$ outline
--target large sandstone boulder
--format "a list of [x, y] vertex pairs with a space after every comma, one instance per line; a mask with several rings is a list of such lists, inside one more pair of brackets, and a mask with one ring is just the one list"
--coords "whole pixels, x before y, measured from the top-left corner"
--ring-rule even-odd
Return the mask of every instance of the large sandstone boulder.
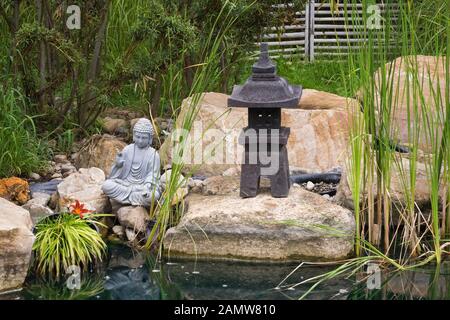
[[[320, 91], [305, 89], [298, 109], [282, 109], [282, 125], [292, 128], [288, 144], [289, 162], [292, 167], [309, 172], [324, 172], [343, 165], [344, 159], [344, 152], [349, 140], [349, 108], [359, 110], [359, 106], [356, 100], [346, 98]], [[190, 147], [186, 149], [183, 155], [186, 171], [193, 171], [197, 174], [209, 176], [221, 174], [240, 165], [244, 146], [238, 145], [238, 138], [241, 131], [247, 124], [247, 108], [227, 108], [227, 102], [228, 96], [220, 93], [205, 93], [198, 106], [199, 110], [189, 134]], [[174, 159], [173, 154], [173, 145], [180, 140], [180, 131], [176, 131], [161, 145], [160, 154], [163, 164], [171, 163]], [[177, 120], [176, 128], [182, 128], [182, 124], [190, 105], [190, 98], [183, 101], [180, 115]]]
[[202, 258], [235, 259], [268, 259], [281, 261], [305, 259], [312, 260], [336, 260], [346, 258], [352, 251], [355, 222], [352, 212], [328, 201], [319, 195], [307, 191], [297, 186], [292, 186], [288, 198], [274, 198], [268, 193], [261, 193], [255, 198], [241, 199], [237, 191], [224, 195], [207, 196], [198, 194], [192, 194], [187, 197], [188, 209], [177, 226], [168, 230], [164, 240], [164, 247], [167, 254], [172, 257], [186, 256]]
[[75, 164], [77, 168], [89, 168], [94, 167], [99, 168], [104, 171], [105, 175], [109, 177], [110, 171], [118, 153], [126, 146], [126, 143], [113, 136], [104, 134], [106, 135], [95, 135], [85, 143], [75, 157]]
[[31, 257], [32, 247], [35, 238], [31, 231], [32, 227], [32, 222], [28, 211], [4, 199], [0, 198], [0, 292], [11, 290], [18, 288], [22, 285], [26, 277]]
[[[388, 82], [392, 89], [392, 120], [393, 126], [392, 135], [392, 139], [404, 145], [408, 145], [412, 142], [408, 140], [408, 127], [420, 125], [423, 129], [423, 113], [426, 112], [430, 119], [436, 119], [439, 112], [441, 119], [445, 118], [446, 67], [445, 57], [425, 56], [410, 56], [400, 57], [382, 67], [389, 76]], [[381, 68], [374, 73], [375, 89], [375, 100], [378, 106], [381, 105], [380, 91], [382, 80]], [[432, 151], [426, 137], [427, 135], [426, 130], [422, 129], [419, 134], [419, 142], [418, 147], [425, 152]], [[419, 119], [419, 124], [414, 124], [413, 103], [417, 103]], [[413, 86], [415, 76], [417, 79], [419, 88], [414, 99]], [[442, 120], [439, 126], [440, 135], [442, 134], [443, 124]], [[358, 94], [360, 100], [364, 92], [361, 88]], [[408, 109], [410, 114], [409, 122], [408, 120]], [[440, 99], [437, 98], [440, 91]], [[437, 124], [436, 120], [430, 120]], [[415, 69], [414, 73], [410, 71]], [[440, 101], [439, 105], [436, 101]]]
[[57, 200], [59, 212], [66, 209], [77, 200], [85, 205], [92, 210], [98, 213], [107, 213], [111, 211], [111, 205], [109, 200], [102, 190], [102, 185], [105, 180], [105, 173], [100, 169], [95, 167], [87, 169], [82, 168], [77, 172], [64, 179], [57, 187], [58, 201]]

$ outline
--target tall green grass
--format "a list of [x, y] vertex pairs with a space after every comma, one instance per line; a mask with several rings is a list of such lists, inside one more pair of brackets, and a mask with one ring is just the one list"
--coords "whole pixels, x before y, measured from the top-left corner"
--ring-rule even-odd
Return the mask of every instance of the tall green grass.
[[[448, 24], [448, 20], [442, 19], [442, 10], [437, 15], [423, 16], [423, 6], [419, 2], [399, 1], [398, 7], [387, 10], [381, 31], [368, 28], [366, 22], [368, 17], [365, 11], [362, 20], [358, 20], [354, 11], [348, 11], [348, 21], [355, 25], [358, 21], [362, 21], [359, 27], [368, 38], [356, 53], [348, 53], [348, 69], [342, 69], [342, 80], [349, 89], [357, 94], [362, 105], [362, 113], [354, 113], [348, 171], [349, 184], [352, 192], [357, 224], [356, 253], [361, 255], [360, 240], [366, 240], [382, 249], [388, 255], [400, 238], [402, 259], [408, 259], [416, 256], [425, 249], [426, 253], [433, 256], [437, 262], [441, 261], [441, 235], [442, 223], [439, 202], [439, 193], [443, 186], [448, 186], [448, 179], [441, 174], [448, 166], [448, 149], [446, 140], [448, 123], [445, 110], [448, 109], [448, 101], [443, 98], [448, 96], [448, 84], [442, 93], [441, 88], [435, 85], [430, 75], [436, 71], [422, 66], [426, 71], [422, 75], [417, 56], [423, 54], [439, 57], [448, 56], [448, 48], [442, 40], [442, 35], [449, 36], [442, 32], [443, 21]], [[427, 179], [430, 186], [430, 194], [431, 214], [427, 218], [415, 198], [419, 161], [425, 161]], [[407, 156], [401, 154], [396, 151], [395, 146], [401, 140], [398, 122], [395, 117], [400, 106], [407, 104], [407, 141], [402, 142], [410, 148]], [[394, 172], [399, 176], [404, 197], [403, 202], [395, 198], [391, 183]], [[400, 66], [390, 62], [399, 55], [404, 57], [400, 63], [402, 68], [406, 69], [408, 76], [404, 78], [404, 87], [400, 87]], [[399, 227], [395, 228], [392, 219], [395, 214], [399, 214]], [[359, 79], [353, 79], [346, 76], [359, 69]], [[366, 0], [362, 2], [364, 9], [375, 2]], [[419, 143], [425, 143], [430, 150], [420, 150]], [[431, 37], [431, 32], [438, 32], [439, 36]], [[393, 23], [393, 16], [398, 18], [398, 24]], [[348, 0], [344, 4], [354, 4], [357, 2]], [[429, 152], [423, 158], [418, 156], [424, 152]], [[429, 93], [425, 92], [428, 85], [431, 89]], [[431, 239], [432, 247], [427, 246]], [[449, 81], [444, 78], [437, 81]], [[431, 101], [426, 100], [428, 94]], [[446, 78], [449, 76], [447, 67]]]
[[15, 175], [27, 175], [33, 172], [38, 172], [45, 168], [47, 159], [49, 156], [49, 150], [45, 142], [38, 137], [34, 123], [34, 118], [27, 115], [27, 101], [20, 91], [13, 89], [8, 89], [4, 86], [0, 86], [0, 177], [7, 177]]
[[[357, 257], [344, 263], [332, 272], [305, 281], [313, 281], [312, 289], [322, 282], [343, 274], [352, 275], [361, 270], [370, 261], [399, 270], [411, 270], [429, 263], [439, 264], [449, 253], [449, 196], [450, 82], [450, 1], [440, 0], [432, 2], [403, 0], [395, 1], [397, 6], [387, 10], [381, 29], [369, 29], [367, 8], [376, 1], [363, 0], [363, 19], [352, 10], [345, 11], [347, 22], [362, 31], [359, 37], [361, 47], [347, 52], [347, 60], [341, 69], [341, 79], [346, 92], [353, 92], [361, 104], [361, 112], [351, 111], [351, 132], [348, 161], [346, 168], [348, 181], [352, 195], [356, 225], [355, 250]], [[406, 105], [406, 134], [400, 135], [397, 113], [402, 105]], [[419, 182], [428, 188], [429, 199], [417, 199]], [[396, 148], [399, 144], [408, 147], [408, 152], [402, 155]], [[344, 5], [356, 5], [362, 1], [343, 0]], [[430, 56], [431, 65], [424, 65], [422, 55]], [[394, 177], [398, 179], [400, 190], [393, 190]], [[404, 57], [395, 65], [391, 62], [400, 56]], [[438, 70], [444, 69], [444, 74], [439, 77]], [[403, 199], [396, 198], [398, 193], [403, 194]], [[404, 86], [400, 88], [401, 75]], [[352, 46], [350, 41], [342, 45]]]
[[36, 253], [36, 272], [41, 275], [55, 275], [57, 279], [58, 277], [66, 272], [67, 268], [74, 265], [86, 270], [90, 265], [101, 262], [106, 252], [106, 245], [97, 231], [92, 228], [93, 224], [102, 225], [91, 218], [84, 219], [77, 215], [70, 213], [63, 213], [55, 217], [53, 216], [45, 218], [36, 225], [36, 239], [33, 245], [33, 249]]
[[[204, 93], [210, 88], [211, 84], [216, 83], [220, 75], [223, 71], [220, 67], [220, 57], [221, 43], [225, 40], [227, 33], [240, 16], [232, 15], [232, 2], [226, 1], [211, 29], [202, 49], [202, 56], [203, 63], [197, 65], [193, 83], [189, 93], [189, 103], [184, 107], [189, 109], [184, 114], [180, 128], [189, 132], [198, 113], [199, 109], [199, 105]], [[174, 161], [171, 168], [172, 172], [159, 205], [159, 209], [156, 222], [152, 230], [147, 243], [148, 248], [152, 245], [152, 241], [156, 236], [160, 241], [158, 256], [160, 257], [162, 253], [162, 243], [167, 227], [177, 224], [183, 212], [183, 206], [174, 209], [172, 205], [172, 201], [180, 187], [192, 173], [188, 173], [184, 180], [181, 177], [185, 165], [181, 162]], [[173, 147], [173, 154], [182, 160], [184, 152], [191, 146], [187, 145], [187, 139], [183, 139]], [[241, 14], [245, 14], [244, 10]]]

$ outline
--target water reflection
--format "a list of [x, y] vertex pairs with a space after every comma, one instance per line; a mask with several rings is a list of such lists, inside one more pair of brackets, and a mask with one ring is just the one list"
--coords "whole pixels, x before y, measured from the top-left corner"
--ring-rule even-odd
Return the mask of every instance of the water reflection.
[[380, 289], [368, 290], [364, 281], [357, 284], [349, 295], [349, 299], [356, 300], [450, 300], [450, 263], [445, 263], [440, 266], [436, 265], [431, 265], [422, 268], [418, 268], [413, 271], [395, 272], [384, 273], [381, 275], [382, 279], [382, 284]]
[[[297, 270], [283, 283], [283, 290], [275, 289], [283, 279], [296, 268], [297, 264], [269, 264], [234, 262], [225, 262], [165, 261], [159, 264], [154, 256], [134, 251], [124, 246], [112, 246], [109, 251], [111, 256], [101, 269], [83, 275], [80, 290], [70, 290], [65, 283], [31, 277], [27, 280], [25, 288], [21, 292], [6, 296], [0, 296], [0, 299], [39, 299], [46, 300], [65, 299], [149, 300], [242, 299], [297, 299], [310, 288], [311, 284], [298, 285], [291, 289], [287, 288], [306, 279], [331, 271], [334, 267], [302, 267]], [[439, 268], [425, 268], [408, 272], [382, 274], [382, 285], [380, 289], [368, 290], [364, 274], [347, 279], [343, 278], [332, 279], [319, 285], [306, 299], [349, 299], [353, 300], [378, 299], [448, 299], [450, 295], [450, 263]]]

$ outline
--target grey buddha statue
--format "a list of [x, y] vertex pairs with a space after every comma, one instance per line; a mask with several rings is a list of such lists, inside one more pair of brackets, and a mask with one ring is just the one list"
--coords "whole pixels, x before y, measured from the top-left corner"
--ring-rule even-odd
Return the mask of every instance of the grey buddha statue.
[[153, 126], [149, 119], [142, 118], [138, 120], [133, 129], [133, 143], [127, 146], [118, 154], [110, 175], [104, 183], [102, 187], [103, 192], [111, 199], [123, 204], [149, 207], [154, 201], [158, 200], [161, 194], [161, 190], [159, 185], [160, 175], [160, 157], [156, 150], [151, 147], [153, 136]]

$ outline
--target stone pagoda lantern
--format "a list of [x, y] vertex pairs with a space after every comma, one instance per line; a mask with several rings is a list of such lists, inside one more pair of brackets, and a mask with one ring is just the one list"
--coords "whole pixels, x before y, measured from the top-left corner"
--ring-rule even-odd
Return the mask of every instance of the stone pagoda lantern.
[[244, 198], [257, 196], [261, 176], [269, 178], [271, 183], [271, 193], [273, 197], [287, 197], [290, 187], [288, 153], [286, 147], [290, 132], [290, 128], [281, 126], [281, 108], [297, 108], [302, 92], [302, 86], [292, 86], [283, 78], [276, 75], [276, 65], [270, 60], [267, 43], [262, 43], [259, 60], [252, 66], [253, 74], [244, 85], [238, 85], [234, 86], [232, 94], [228, 101], [228, 107], [241, 107], [248, 108], [248, 126], [244, 128], [239, 138], [240, 143], [245, 146], [244, 162], [241, 167], [240, 196]]

